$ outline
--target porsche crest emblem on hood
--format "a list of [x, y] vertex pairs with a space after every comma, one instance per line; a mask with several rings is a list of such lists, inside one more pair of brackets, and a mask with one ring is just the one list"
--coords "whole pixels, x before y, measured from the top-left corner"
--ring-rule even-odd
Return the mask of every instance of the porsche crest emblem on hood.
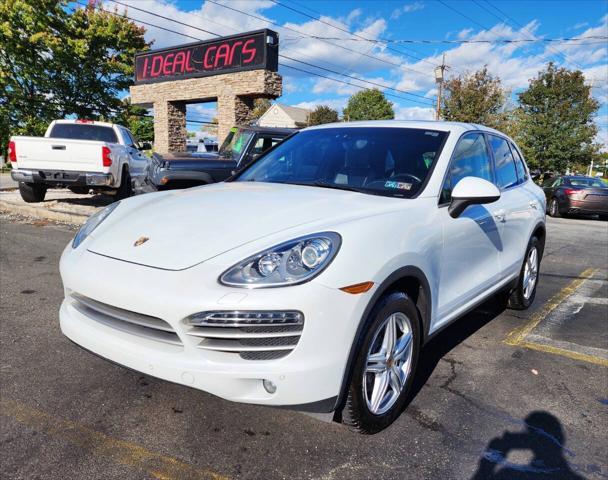
[[137, 247], [145, 243], [149, 240], [149, 237], [143, 236], [142, 236], [136, 240], [133, 245], [135, 247]]

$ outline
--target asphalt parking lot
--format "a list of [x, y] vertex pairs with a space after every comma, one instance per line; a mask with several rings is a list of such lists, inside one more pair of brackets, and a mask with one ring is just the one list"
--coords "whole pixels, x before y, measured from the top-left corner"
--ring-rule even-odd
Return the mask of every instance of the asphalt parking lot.
[[325, 423], [300, 413], [232, 403], [192, 389], [158, 380], [108, 363], [78, 348], [60, 334], [57, 314], [63, 294], [58, 271], [59, 256], [75, 229], [42, 221], [31, 223], [0, 215], [0, 443], [0, 477], [8, 479], [201, 479], [430, 479], [549, 479], [608, 478], [608, 223], [594, 220], [549, 219], [546, 250], [535, 305], [526, 312], [501, 311], [495, 298], [443, 331], [425, 348], [416, 380], [415, 394], [407, 410], [390, 428], [374, 436], [360, 436], [337, 424]]

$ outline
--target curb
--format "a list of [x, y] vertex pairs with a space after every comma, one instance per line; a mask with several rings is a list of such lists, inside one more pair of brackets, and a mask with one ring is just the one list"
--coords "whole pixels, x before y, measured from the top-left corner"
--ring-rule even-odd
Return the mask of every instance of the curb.
[[90, 217], [87, 215], [80, 214], [58, 210], [49, 209], [23, 204], [18, 204], [4, 200], [0, 200], [0, 211], [8, 213], [15, 214], [46, 220], [77, 225], [81, 225]]

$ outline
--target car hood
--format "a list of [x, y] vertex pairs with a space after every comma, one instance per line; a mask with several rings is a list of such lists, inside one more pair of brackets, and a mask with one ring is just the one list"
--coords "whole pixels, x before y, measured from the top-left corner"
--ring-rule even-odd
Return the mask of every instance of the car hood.
[[[119, 207], [92, 234], [87, 247], [89, 251], [117, 259], [152, 267], [170, 270], [183, 270], [245, 244], [292, 228], [314, 223], [315, 227], [327, 229], [338, 223], [402, 207], [405, 200], [316, 187], [254, 182], [228, 182], [175, 191], [149, 194], [131, 199]], [[135, 246], [144, 236], [147, 241]]]

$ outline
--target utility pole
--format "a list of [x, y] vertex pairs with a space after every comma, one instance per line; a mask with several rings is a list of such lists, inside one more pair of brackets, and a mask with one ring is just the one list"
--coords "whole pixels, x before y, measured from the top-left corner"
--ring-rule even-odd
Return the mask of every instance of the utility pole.
[[438, 85], [438, 90], [436, 110], [436, 120], [440, 119], [441, 108], [442, 96], [444, 77], [444, 73], [447, 68], [445, 64], [445, 52], [442, 58], [442, 64], [434, 69], [435, 80]]

